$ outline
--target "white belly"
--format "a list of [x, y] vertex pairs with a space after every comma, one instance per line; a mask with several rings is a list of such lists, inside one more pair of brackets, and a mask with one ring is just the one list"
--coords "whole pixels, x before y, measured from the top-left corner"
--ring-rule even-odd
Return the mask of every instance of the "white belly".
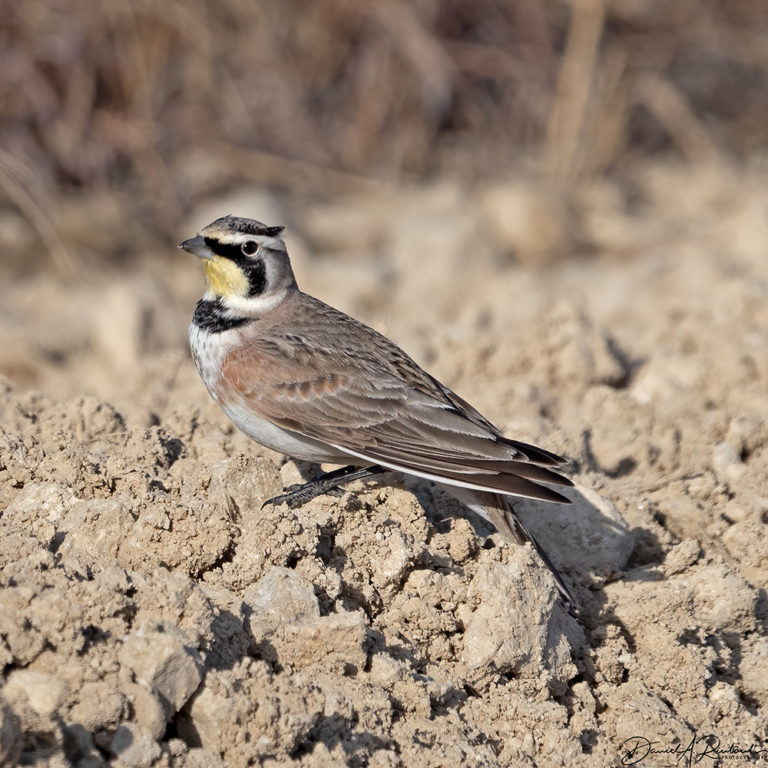
[[328, 463], [353, 464], [359, 462], [355, 457], [347, 456], [338, 450], [325, 444], [278, 426], [269, 421], [255, 416], [245, 404], [232, 404], [222, 405], [223, 410], [236, 426], [249, 437], [264, 446], [297, 459], [319, 463], [330, 462]]
[[240, 342], [239, 330], [234, 329], [215, 334], [202, 330], [194, 324], [189, 328], [189, 337], [193, 360], [206, 387], [213, 398], [237, 427], [249, 437], [258, 443], [277, 452], [302, 460], [320, 463], [359, 464], [359, 460], [323, 443], [285, 429], [255, 415], [246, 402], [222, 403], [216, 395], [216, 387], [220, 374], [222, 363], [233, 346]]

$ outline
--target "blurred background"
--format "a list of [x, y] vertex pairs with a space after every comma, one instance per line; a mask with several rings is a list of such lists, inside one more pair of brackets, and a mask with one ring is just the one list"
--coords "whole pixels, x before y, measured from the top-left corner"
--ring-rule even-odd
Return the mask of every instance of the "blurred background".
[[[0, 248], [3, 253], [0, 325], [12, 343], [0, 356], [0, 372], [21, 384], [70, 394], [80, 390], [111, 394], [154, 354], [184, 347], [185, 326], [201, 287], [199, 274], [174, 246], [217, 215], [233, 213], [284, 225], [301, 286], [411, 343], [412, 352], [460, 377], [463, 369], [443, 364], [424, 332], [441, 322], [462, 335], [488, 324], [519, 281], [534, 280], [540, 303], [529, 304], [530, 315], [576, 285], [563, 282], [563, 264], [576, 265], [591, 286], [611, 277], [593, 265], [599, 259], [626, 264], [688, 242], [693, 233], [712, 248], [745, 236], [745, 221], [754, 226], [749, 248], [762, 248], [768, 129], [768, 5], [762, 0], [390, 0], [385, 2], [270, 0], [168, 1], [140, 0], [5, 0], [0, 23]], [[613, 289], [614, 305], [626, 304], [628, 297]]]
[[[688, 164], [741, 159], [765, 149], [768, 136], [768, 5], [760, 0], [442, 0], [389, 0], [379, 3], [333, 0], [311, 3], [294, 0], [156, 2], [149, 0], [33, 0], [4, 4], [0, 33], [3, 75], [0, 84], [0, 169], [4, 250], [20, 268], [45, 268], [46, 255], [63, 272], [72, 271], [78, 248], [94, 249], [100, 259], [131, 256], [149, 240], [178, 239], [187, 213], [198, 204], [247, 184], [304, 201], [381, 193], [400, 184], [449, 175], [475, 185], [533, 174], [548, 181], [570, 204], [579, 204], [578, 188], [600, 176], [626, 179], [652, 157]], [[631, 185], [619, 188], [631, 199]], [[97, 228], [106, 232], [93, 244]]]

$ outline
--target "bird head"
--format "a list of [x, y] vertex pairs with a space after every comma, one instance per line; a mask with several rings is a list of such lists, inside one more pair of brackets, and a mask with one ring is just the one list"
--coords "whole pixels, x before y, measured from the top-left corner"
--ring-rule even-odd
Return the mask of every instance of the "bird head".
[[228, 308], [249, 314], [256, 313], [277, 304], [289, 291], [297, 287], [284, 242], [280, 237], [283, 230], [282, 226], [269, 226], [255, 220], [228, 215], [216, 220], [202, 229], [198, 235], [181, 243], [179, 247], [199, 257], [202, 262], [209, 295], [220, 299]]

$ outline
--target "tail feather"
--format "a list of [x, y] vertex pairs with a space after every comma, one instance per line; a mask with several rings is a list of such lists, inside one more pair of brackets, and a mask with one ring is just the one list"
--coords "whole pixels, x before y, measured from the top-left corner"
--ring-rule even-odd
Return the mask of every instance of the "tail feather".
[[494, 525], [508, 541], [520, 544], [530, 543], [542, 561], [552, 574], [558, 590], [572, 617], [576, 618], [577, 603], [570, 589], [545, 551], [515, 512], [508, 498], [500, 493], [482, 492], [466, 492], [447, 485], [442, 486]]
[[576, 618], [577, 604], [575, 598], [556, 567], [533, 535], [514, 511], [511, 505], [505, 497], [500, 497], [502, 502], [507, 509], [503, 511], [507, 529], [511, 530], [516, 540], [521, 543], [530, 542], [540, 558], [552, 574], [559, 592], [567, 607], [570, 615]]
[[534, 481], [538, 481], [565, 486], [574, 485], [569, 479], [536, 464], [519, 461], [498, 462], [466, 460], [461, 463], [454, 463], [445, 459], [420, 456], [403, 457], [402, 452], [382, 446], [359, 453], [336, 446], [356, 456], [401, 472], [448, 484], [473, 488], [479, 492], [500, 492], [513, 495], [558, 503], [569, 504], [570, 500], [563, 495]]
[[504, 442], [511, 446], [524, 455], [529, 461], [546, 466], [560, 466], [567, 463], [566, 459], [556, 454], [533, 445], [503, 437]]

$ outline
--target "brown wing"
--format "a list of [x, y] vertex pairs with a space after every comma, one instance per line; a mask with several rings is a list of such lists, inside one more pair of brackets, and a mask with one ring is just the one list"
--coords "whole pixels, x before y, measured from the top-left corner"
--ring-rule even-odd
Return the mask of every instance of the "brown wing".
[[426, 373], [399, 348], [373, 330], [342, 315], [341, 339], [332, 335], [341, 326], [323, 304], [311, 330], [292, 320], [290, 333], [256, 328], [254, 335], [225, 358], [221, 383], [226, 382], [227, 398], [238, 398], [260, 415], [278, 425], [333, 446], [353, 456], [388, 467], [452, 484], [559, 502], [569, 501], [554, 491], [535, 482], [572, 486], [570, 481], [547, 468], [562, 463], [560, 457], [527, 444], [506, 439], [482, 415]]

